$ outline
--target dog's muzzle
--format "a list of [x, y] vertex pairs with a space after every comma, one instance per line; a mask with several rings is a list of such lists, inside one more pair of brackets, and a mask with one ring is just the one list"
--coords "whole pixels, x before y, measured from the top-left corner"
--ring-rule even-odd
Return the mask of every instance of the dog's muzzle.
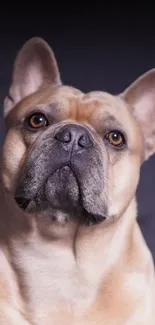
[[21, 207], [29, 212], [44, 210], [49, 208], [58, 209], [70, 214], [75, 215], [87, 214], [94, 218], [98, 222], [103, 220], [106, 215], [106, 205], [103, 194], [105, 182], [103, 163], [102, 155], [93, 138], [90, 130], [83, 126], [74, 124], [68, 124], [60, 127], [45, 138], [37, 144], [30, 154], [27, 161], [27, 169], [20, 177], [21, 180], [15, 194], [16, 201]]

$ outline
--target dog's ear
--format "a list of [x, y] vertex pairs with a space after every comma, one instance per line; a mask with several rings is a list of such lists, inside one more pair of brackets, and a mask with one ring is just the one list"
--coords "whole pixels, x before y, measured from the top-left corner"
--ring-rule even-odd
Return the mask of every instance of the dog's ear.
[[50, 85], [56, 85], [61, 84], [61, 81], [59, 71], [55, 57], [53, 52], [49, 45], [42, 39], [38, 37], [33, 37], [25, 43], [17, 55], [14, 63], [11, 83], [8, 96], [4, 100], [4, 116], [6, 117], [7, 115], [14, 106], [25, 97], [29, 95], [43, 87]]
[[129, 108], [133, 114], [139, 124], [141, 128], [144, 139], [145, 148], [145, 159], [148, 159], [151, 155], [155, 153], [155, 69], [153, 69], [145, 73], [129, 86], [120, 96], [129, 106]]

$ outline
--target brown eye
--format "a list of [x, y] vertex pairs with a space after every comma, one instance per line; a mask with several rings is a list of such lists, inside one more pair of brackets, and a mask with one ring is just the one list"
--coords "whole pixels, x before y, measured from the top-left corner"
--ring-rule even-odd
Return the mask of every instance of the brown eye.
[[29, 117], [27, 120], [27, 124], [30, 128], [37, 129], [45, 127], [48, 125], [48, 122], [44, 115], [40, 113], [35, 113], [30, 116]]
[[112, 143], [112, 145], [117, 147], [121, 147], [125, 144], [125, 140], [123, 134], [119, 131], [115, 130], [117, 131], [112, 131], [106, 134], [105, 136], [106, 140], [108, 140], [111, 145]]

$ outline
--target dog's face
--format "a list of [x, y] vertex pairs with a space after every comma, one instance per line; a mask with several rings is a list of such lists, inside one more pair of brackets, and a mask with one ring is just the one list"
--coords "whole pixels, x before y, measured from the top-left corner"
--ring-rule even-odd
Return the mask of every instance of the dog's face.
[[26, 43], [18, 55], [15, 64], [10, 92], [4, 103], [4, 111], [8, 130], [3, 149], [3, 179], [4, 187], [11, 193], [21, 210], [33, 215], [56, 219], [60, 223], [75, 218], [86, 224], [101, 223], [104, 219], [121, 216], [134, 197], [139, 179], [140, 167], [144, 159], [148, 158], [154, 152], [155, 128], [153, 124], [153, 116], [155, 108], [153, 89], [155, 82], [155, 70], [151, 71], [140, 78], [119, 96], [113, 96], [104, 92], [93, 92], [85, 94], [74, 88], [62, 85], [56, 61], [53, 52], [43, 40], [35, 38]]

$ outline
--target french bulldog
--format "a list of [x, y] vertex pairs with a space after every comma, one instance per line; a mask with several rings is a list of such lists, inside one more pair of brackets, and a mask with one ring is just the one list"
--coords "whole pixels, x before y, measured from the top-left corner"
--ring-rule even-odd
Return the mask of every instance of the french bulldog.
[[22, 46], [15, 59], [9, 91], [4, 100], [4, 116], [6, 127], [6, 134], [1, 154], [0, 209], [0, 325], [155, 325], [155, 276], [153, 258], [137, 222], [137, 210], [136, 194], [142, 164], [155, 152], [155, 69], [150, 70], [139, 77], [120, 94], [115, 95], [102, 91], [92, 91], [86, 94], [81, 91], [63, 83], [55, 56], [49, 44], [39, 37], [33, 37]]

